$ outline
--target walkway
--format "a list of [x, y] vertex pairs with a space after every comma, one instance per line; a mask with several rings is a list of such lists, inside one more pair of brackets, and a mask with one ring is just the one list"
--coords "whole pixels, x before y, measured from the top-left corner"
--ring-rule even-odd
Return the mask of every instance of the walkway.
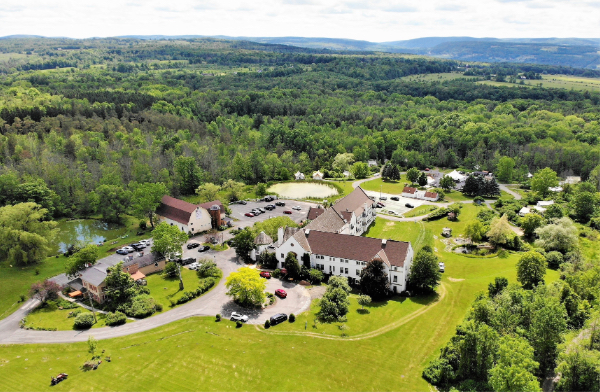
[[97, 340], [115, 338], [145, 331], [162, 326], [177, 320], [195, 316], [214, 316], [218, 313], [226, 317], [233, 311], [241, 312], [251, 317], [248, 323], [257, 324], [263, 324], [264, 320], [277, 313], [300, 313], [310, 308], [311, 296], [302, 286], [274, 279], [268, 280], [267, 291], [273, 291], [278, 288], [284, 288], [289, 296], [262, 310], [249, 311], [234, 304], [226, 293], [225, 282], [227, 276], [244, 265], [238, 263], [234, 251], [231, 249], [223, 252], [207, 252], [207, 255], [214, 255], [216, 263], [223, 272], [223, 278], [218, 285], [209, 292], [198, 298], [176, 308], [145, 319], [115, 327], [107, 327], [78, 331], [74, 330], [64, 331], [44, 331], [24, 330], [19, 327], [19, 321], [40, 304], [38, 300], [29, 300], [17, 311], [8, 317], [0, 321], [0, 344], [47, 343], [66, 343], [86, 341], [89, 336], [94, 336]]

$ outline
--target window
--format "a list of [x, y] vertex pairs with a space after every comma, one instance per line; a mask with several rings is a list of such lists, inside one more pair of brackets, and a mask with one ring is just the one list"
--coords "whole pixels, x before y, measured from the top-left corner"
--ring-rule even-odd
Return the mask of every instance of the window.
[[360, 274], [360, 270], [358, 269], [356, 269], [356, 275], [359, 276]]
[[345, 274], [348, 274], [348, 268], [345, 268]]
[[330, 262], [331, 261], [335, 261], [335, 258], [333, 257], [329, 257]]
[[281, 254], [281, 258], [285, 258], [284, 254], [282, 252]]
[[335, 272], [335, 266], [332, 266], [332, 271]]
[[397, 277], [395, 274], [393, 277], [393, 283], [397, 283]]

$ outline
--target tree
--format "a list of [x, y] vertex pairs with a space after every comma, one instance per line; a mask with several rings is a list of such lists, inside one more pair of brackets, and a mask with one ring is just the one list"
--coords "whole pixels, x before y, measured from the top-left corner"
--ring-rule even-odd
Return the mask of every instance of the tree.
[[242, 183], [229, 179], [222, 185], [221, 189], [227, 192], [227, 196], [230, 201], [236, 201], [241, 199], [244, 193], [244, 189], [245, 185]]
[[407, 171], [406, 176], [407, 180], [413, 183], [417, 182], [421, 173], [416, 167], [412, 167], [414, 168], [411, 168]]
[[184, 195], [188, 195], [193, 194], [200, 184], [201, 182], [201, 171], [196, 162], [195, 157], [185, 157], [181, 156], [175, 160], [174, 167], [180, 193]]
[[159, 182], [160, 183], [143, 183], [134, 186], [134, 190], [132, 196], [132, 208], [136, 216], [141, 218], [144, 217], [148, 218], [152, 227], [154, 228], [154, 215], [156, 210], [160, 205], [162, 199], [168, 192], [167, 188], [164, 184]]
[[326, 321], [345, 321], [345, 317], [348, 312], [350, 303], [348, 297], [350, 290], [346, 277], [332, 276], [329, 281], [329, 285], [325, 292], [320, 302], [320, 309], [318, 313], [320, 318]]
[[330, 276], [328, 283], [329, 287], [333, 288], [337, 288], [341, 289], [347, 293], [351, 293], [351, 288], [348, 283], [348, 279], [346, 277], [338, 276], [332, 276], [331, 278]]
[[561, 218], [565, 215], [564, 214], [562, 207], [558, 204], [553, 204], [549, 206], [548, 206], [545, 212], [544, 213], [544, 217], [548, 220], [554, 219], [557, 218]]
[[[165, 222], [162, 222], [157, 225], [153, 232], [153, 240], [152, 251], [165, 256], [169, 260], [173, 260], [178, 257], [176, 255], [181, 255], [183, 245], [188, 241], [188, 235], [182, 231], [179, 230], [178, 227], [169, 225]], [[180, 271], [180, 265], [178, 264], [178, 269], [180, 284], [179, 283], [180, 290], [184, 290], [184, 286]]]
[[351, 171], [355, 178], [359, 179], [366, 178], [369, 174], [369, 168], [367, 164], [363, 162], [355, 162], [352, 166]]
[[491, 299], [500, 293], [508, 286], [508, 282], [507, 278], [503, 277], [496, 277], [494, 283], [490, 283], [488, 286], [488, 294]]
[[596, 350], [589, 350], [579, 342], [573, 342], [564, 350], [559, 354], [556, 371], [562, 375], [557, 386], [557, 391], [591, 391], [598, 390], [598, 380], [600, 380], [600, 367], [598, 367], [598, 355]]
[[387, 165], [386, 163], [382, 169], [381, 174], [381, 175], [384, 181], [388, 181], [390, 179], [391, 165], [389, 162]]
[[310, 269], [309, 274], [309, 279], [312, 284], [317, 284], [321, 283], [324, 279], [324, 275], [321, 270], [314, 269]]
[[147, 289], [135, 283], [130, 274], [123, 271], [123, 263], [121, 262], [112, 267], [107, 268], [107, 276], [105, 280], [105, 287], [104, 292], [107, 299], [108, 299], [107, 303], [111, 308], [116, 309], [123, 305], [126, 305], [130, 303], [134, 297], [141, 293], [147, 292]]
[[517, 264], [517, 280], [522, 284], [525, 289], [531, 289], [544, 281], [544, 277], [546, 273], [546, 258], [539, 253], [534, 251], [529, 251], [521, 256]]
[[124, 190], [122, 186], [104, 184], [95, 189], [100, 201], [98, 206], [98, 210], [102, 216], [103, 220], [110, 222], [120, 222], [121, 215], [126, 212], [132, 199], [131, 192]]
[[235, 248], [236, 255], [245, 262], [247, 263], [251, 262], [250, 253], [254, 247], [254, 240], [255, 236], [250, 228], [246, 227], [239, 231], [230, 242], [232, 247]]
[[427, 175], [423, 172], [421, 172], [419, 176], [417, 181], [420, 186], [426, 186], [428, 182], [428, 180]]
[[495, 245], [507, 245], [512, 239], [515, 235], [511, 228], [507, 217], [505, 213], [501, 218], [495, 217], [490, 224], [490, 228], [487, 234], [488, 239]]
[[358, 298], [358, 304], [361, 305], [361, 309], [364, 309], [364, 306], [368, 306], [372, 301], [371, 297], [367, 295], [361, 294]]
[[441, 274], [439, 270], [438, 259], [430, 247], [426, 246], [417, 252], [412, 265], [410, 273], [410, 285], [419, 291], [424, 292], [432, 292], [441, 280]]
[[558, 353], [558, 346], [563, 340], [563, 334], [567, 328], [567, 314], [564, 305], [560, 303], [558, 299], [548, 295], [544, 296], [538, 294], [538, 297], [533, 305], [536, 309], [531, 316], [531, 324], [529, 330], [529, 340], [534, 349], [534, 359], [540, 363], [540, 369], [542, 372], [553, 367]]
[[452, 177], [445, 175], [441, 178], [440, 183], [440, 187], [446, 191], [449, 191], [455, 187], [455, 182]]
[[503, 183], [511, 183], [514, 173], [515, 166], [515, 162], [513, 158], [508, 157], [504, 156], [498, 161], [497, 168], [495, 173], [497, 178]]
[[391, 167], [389, 178], [391, 180], [395, 181], [399, 181], [401, 178], [401, 174], [398, 165], [392, 164]]
[[294, 279], [298, 279], [301, 269], [295, 254], [291, 252], [290, 252], [285, 256], [284, 267], [285, 268], [286, 268], [288, 276]]
[[585, 192], [577, 192], [572, 199], [572, 203], [574, 208], [575, 215], [578, 220], [583, 223], [587, 223], [590, 219], [596, 210], [598, 202], [598, 198], [596, 193], [589, 192], [583, 191]]
[[519, 337], [503, 336], [499, 341], [496, 363], [490, 371], [489, 383], [495, 392], [542, 392], [534, 373], [538, 370], [539, 363], [533, 360], [534, 350], [525, 339]]
[[44, 260], [52, 249], [53, 241], [58, 232], [55, 221], [48, 221], [48, 211], [36, 204], [27, 202], [0, 208], [0, 260], [5, 260], [12, 264], [23, 265], [33, 264]]
[[256, 196], [261, 197], [265, 197], [263, 196], [267, 195], [267, 185], [264, 183], [258, 183], [255, 187], [255, 192]]
[[80, 271], [84, 269], [88, 266], [96, 264], [100, 254], [99, 250], [97, 246], [93, 244], [89, 244], [75, 253], [69, 257], [69, 261], [66, 265], [66, 274], [69, 276], [74, 276]]
[[49, 300], [52, 300], [58, 298], [58, 293], [62, 290], [62, 286], [53, 281], [46, 279], [46, 280], [32, 284], [29, 293], [30, 297], [39, 300], [42, 304]]
[[496, 197], [500, 196], [501, 192], [498, 184], [495, 178], [491, 177], [493, 178], [485, 180], [487, 179], [482, 180], [483, 188], [480, 192], [480, 193], [489, 197]]
[[385, 265], [382, 260], [377, 258], [367, 263], [366, 267], [362, 269], [360, 276], [360, 286], [363, 293], [368, 295], [376, 300], [382, 299], [389, 295], [390, 288], [390, 284], [387, 273], [385, 271]]
[[88, 339], [87, 343], [88, 345], [88, 352], [94, 356], [97, 348], [98, 344], [97, 340], [92, 336], [89, 336]]
[[203, 201], [207, 202], [216, 200], [218, 193], [221, 188], [220, 186], [212, 183], [204, 183], [196, 189], [195, 193], [199, 195]]
[[335, 157], [332, 163], [332, 167], [335, 171], [342, 172], [350, 169], [350, 164], [351, 166], [354, 162], [354, 154], [350, 153], [340, 153], [335, 156]]
[[178, 276], [179, 270], [176, 262], [169, 262], [168, 263], [167, 262], [163, 271], [163, 275], [167, 277], [173, 278]]
[[466, 224], [464, 235], [468, 238], [473, 242], [479, 242], [485, 237], [486, 233], [486, 229], [482, 222], [478, 220], [473, 220]]
[[550, 193], [549, 188], [557, 186], [559, 181], [556, 172], [547, 167], [541, 170], [540, 170], [534, 174], [530, 182], [532, 190], [538, 193], [542, 197], [546, 197]]
[[530, 237], [534, 235], [536, 229], [540, 227], [544, 224], [544, 218], [540, 215], [536, 213], [529, 213], [521, 218], [521, 227], [525, 235], [526, 236]]
[[566, 217], [555, 220], [551, 224], [538, 228], [535, 232], [539, 239], [535, 243], [535, 245], [542, 248], [547, 252], [555, 250], [564, 254], [565, 253], [577, 247], [579, 242], [578, 237], [578, 231], [571, 220]]
[[237, 303], [244, 305], [252, 305], [256, 306], [260, 305], [264, 302], [265, 298], [264, 290], [266, 289], [266, 280], [261, 278], [256, 270], [247, 267], [243, 267], [232, 273], [227, 277], [225, 285], [228, 290], [227, 295], [232, 296]]
[[480, 176], [469, 175], [466, 179], [462, 190], [463, 194], [471, 196], [476, 196], [481, 195], [483, 185], [483, 181]]

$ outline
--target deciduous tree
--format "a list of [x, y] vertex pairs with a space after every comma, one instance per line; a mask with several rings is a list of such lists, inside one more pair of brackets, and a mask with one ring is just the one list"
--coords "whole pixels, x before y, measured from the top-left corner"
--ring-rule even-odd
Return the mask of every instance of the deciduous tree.
[[544, 277], [546, 273], [546, 258], [539, 253], [534, 251], [529, 251], [521, 256], [517, 264], [517, 280], [522, 284], [525, 289], [531, 289], [544, 281]]
[[490, 371], [489, 382], [495, 392], [540, 392], [541, 388], [534, 373], [538, 370], [539, 363], [533, 360], [534, 350], [526, 340], [520, 337], [504, 336], [499, 341], [496, 363]]
[[134, 189], [132, 196], [132, 207], [136, 216], [140, 217], [147, 217], [149, 220], [152, 227], [154, 227], [154, 215], [161, 202], [162, 198], [168, 193], [167, 187], [162, 183], [144, 183], [140, 184], [135, 184]]
[[389, 295], [390, 289], [390, 285], [388, 275], [385, 270], [385, 264], [379, 259], [375, 259], [367, 263], [366, 267], [362, 269], [360, 277], [361, 277], [360, 282], [361, 291], [376, 300], [382, 299]]
[[438, 259], [429, 246], [426, 246], [417, 252], [412, 265], [410, 273], [410, 285], [419, 291], [424, 292], [432, 292], [441, 280], [441, 274], [439, 270]]
[[246, 267], [243, 267], [232, 273], [227, 277], [225, 285], [228, 290], [227, 294], [233, 297], [236, 302], [245, 305], [253, 305], [257, 306], [262, 304], [265, 299], [266, 280], [261, 278], [257, 270]]
[[543, 197], [546, 197], [550, 193], [549, 188], [552, 187], [556, 187], [558, 184], [558, 178], [556, 172], [551, 169], [547, 167], [541, 170], [540, 170], [534, 174], [531, 180], [531, 189], [539, 194]]
[[66, 265], [66, 274], [70, 276], [74, 276], [80, 271], [84, 269], [88, 266], [94, 265], [98, 259], [100, 255], [99, 250], [97, 246], [93, 244], [89, 244], [75, 253], [69, 257], [69, 261]]

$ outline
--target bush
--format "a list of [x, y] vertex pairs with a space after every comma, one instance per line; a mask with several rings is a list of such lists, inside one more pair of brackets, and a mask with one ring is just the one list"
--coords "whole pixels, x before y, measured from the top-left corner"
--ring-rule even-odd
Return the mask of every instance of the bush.
[[434, 211], [422, 220], [427, 221], [431, 221], [441, 219], [448, 216], [448, 213], [451, 211], [447, 208], [441, 208], [435, 211]]
[[20, 298], [20, 302], [25, 302], [25, 301], [27, 297], [24, 295], [22, 294], [18, 297]]
[[272, 273], [271, 271], [271, 276], [274, 278], [279, 278], [281, 276], [281, 272], [280, 269], [275, 269]]
[[218, 314], [216, 316], [216, 321], [219, 322], [221, 321], [221, 316], [222, 315]]
[[309, 273], [309, 277], [312, 284], [320, 284], [324, 279], [324, 275], [320, 270], [314, 269], [310, 269]]
[[289, 320], [290, 324], [291, 323], [295, 322], [296, 318], [294, 314], [292, 313], [291, 313], [288, 320]]
[[68, 318], [78, 317], [77, 316], [82, 313], [82, 309], [77, 309], [68, 313]]
[[113, 313], [108, 313], [106, 317], [106, 325], [111, 326], [121, 325], [126, 323], [126, 315], [119, 311], [117, 311]]
[[265, 329], [269, 329], [271, 325], [270, 322], [270, 321], [268, 318], [265, 322], [264, 327]]
[[131, 305], [124, 309], [123, 309], [128, 316], [138, 318], [142, 318], [147, 317], [151, 315], [156, 312], [156, 302], [153, 297], [147, 294], [143, 294], [137, 296], [133, 298]]
[[156, 303], [155, 307], [157, 312], [161, 312], [163, 309], [163, 305], [159, 303]]
[[178, 276], [178, 267], [176, 263], [174, 262], [168, 262], [165, 267], [163, 271], [163, 275], [169, 277], [173, 278], [177, 276]]
[[77, 315], [77, 316], [74, 321], [74, 328], [79, 329], [87, 329], [92, 327], [94, 323], [94, 316], [90, 313], [84, 313]]
[[242, 322], [238, 320], [237, 322], [236, 320], [236, 328], [241, 328], [243, 324]]
[[560, 252], [556, 251], [551, 251], [546, 254], [546, 258], [548, 265], [549, 268], [554, 269], [558, 269], [560, 265], [564, 262], [563, 256]]
[[147, 224], [146, 220], [140, 220], [139, 224], [139, 228], [142, 230], [146, 230], [147, 226]]

